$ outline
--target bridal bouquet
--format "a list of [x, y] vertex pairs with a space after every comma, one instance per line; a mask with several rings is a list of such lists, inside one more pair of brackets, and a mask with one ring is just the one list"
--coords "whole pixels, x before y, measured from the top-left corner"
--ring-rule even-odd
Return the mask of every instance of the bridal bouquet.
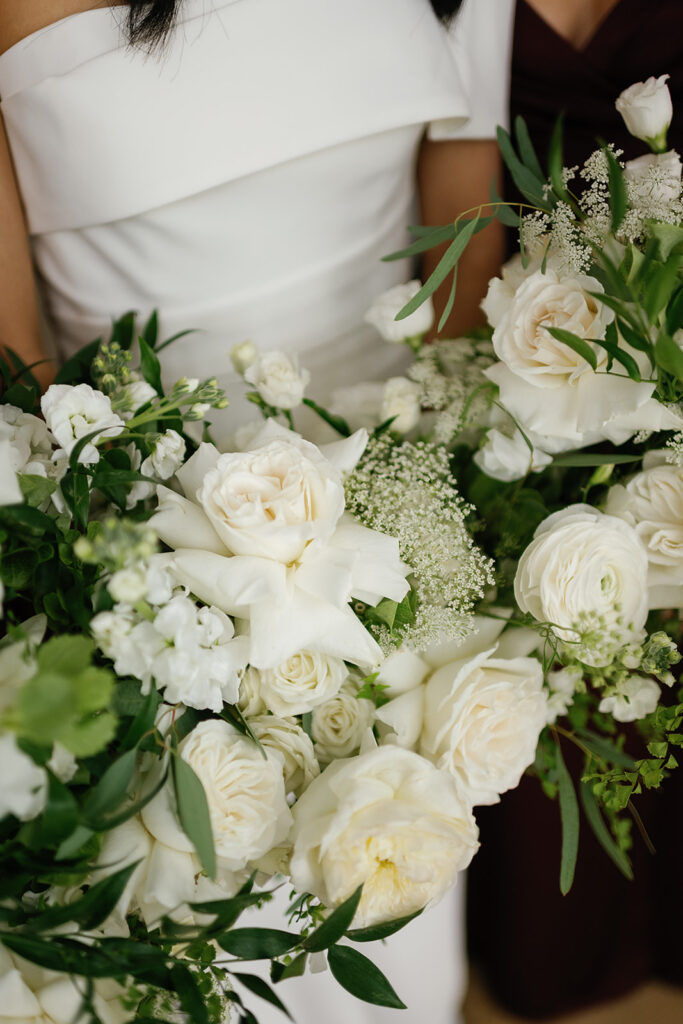
[[[473, 608], [493, 582], [490, 560], [476, 548], [466, 524], [468, 510], [451, 479], [446, 451], [430, 445], [409, 445], [389, 430], [350, 432], [337, 417], [318, 411], [341, 430], [333, 442], [316, 446], [291, 428], [291, 409], [303, 396], [304, 376], [280, 353], [234, 352], [267, 419], [262, 426], [244, 428], [229, 451], [214, 447], [206, 417], [227, 403], [215, 380], [179, 380], [167, 392], [162, 385], [155, 317], [136, 338], [132, 317], [125, 317], [107, 343], [94, 343], [65, 366], [41, 399], [28, 369], [10, 352], [0, 363], [4, 386], [0, 408], [0, 536], [4, 639], [0, 642], [0, 885], [0, 990], [5, 1014], [27, 1023], [192, 1021], [257, 1020], [244, 1001], [255, 996], [285, 1010], [272, 985], [302, 972], [323, 954], [338, 982], [363, 1000], [388, 1006], [403, 1006], [389, 982], [357, 946], [389, 935], [446, 892], [478, 848], [472, 807], [482, 787], [489, 796], [515, 784], [532, 755], [547, 713], [539, 663], [526, 658], [474, 658], [470, 669], [501, 695], [489, 719], [469, 696], [461, 751], [451, 771], [436, 756], [444, 737], [437, 676], [416, 652], [447, 639], [460, 650], [475, 629]], [[263, 912], [277, 890], [293, 893], [277, 927], [261, 927]], [[505, 729], [511, 738], [495, 765], [487, 764], [487, 730]], [[425, 692], [429, 726], [421, 752], [414, 750]], [[271, 976], [242, 969], [243, 961], [264, 961]]]

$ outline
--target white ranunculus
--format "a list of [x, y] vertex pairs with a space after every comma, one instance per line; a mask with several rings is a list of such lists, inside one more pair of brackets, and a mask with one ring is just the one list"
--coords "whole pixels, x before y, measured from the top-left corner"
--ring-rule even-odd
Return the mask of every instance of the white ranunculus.
[[632, 722], [642, 718], [654, 711], [659, 701], [660, 691], [659, 687], [655, 681], [649, 678], [637, 675], [630, 675], [623, 684], [616, 687], [616, 693], [602, 699], [599, 706], [599, 711], [603, 713], [612, 714], [616, 721], [624, 723]]
[[196, 726], [180, 745], [181, 756], [194, 770], [204, 787], [209, 808], [216, 852], [234, 871], [263, 855], [286, 838], [291, 824], [291, 815], [286, 801], [282, 757], [269, 748], [265, 759], [256, 745], [223, 720], [207, 720]]
[[534, 445], [531, 451], [520, 431], [516, 429], [511, 437], [494, 428], [487, 432], [484, 444], [474, 455], [474, 461], [486, 475], [505, 482], [509, 482], [523, 478], [530, 472], [541, 472], [552, 460], [552, 456]]
[[[41, 408], [48, 428], [59, 445], [69, 455], [79, 440], [97, 431], [95, 442], [118, 435], [124, 429], [125, 423], [112, 409], [109, 397], [83, 383], [76, 386], [52, 384], [41, 398]], [[99, 454], [95, 444], [89, 442], [83, 448], [78, 461], [85, 464], [98, 462]]]
[[541, 665], [537, 660], [525, 657], [507, 659], [495, 657], [495, 647], [439, 668], [426, 683], [424, 725], [420, 747], [422, 754], [430, 758], [442, 769], [451, 773], [469, 802], [474, 806], [497, 803], [501, 794], [517, 786], [524, 771], [534, 760], [538, 738], [547, 721], [547, 706]]
[[631, 201], [637, 204], [639, 200], [645, 200], [649, 206], [653, 204], [659, 206], [666, 207], [679, 198], [681, 193], [681, 179], [683, 168], [680, 157], [676, 151], [672, 150], [661, 154], [646, 154], [627, 162], [624, 168], [624, 173]]
[[677, 608], [683, 606], [683, 467], [665, 463], [645, 469], [633, 477], [624, 485], [615, 485], [609, 490], [605, 508], [608, 513], [623, 519], [633, 527], [643, 543], [647, 552], [649, 601], [649, 608]]
[[670, 92], [666, 83], [670, 76], [665, 74], [657, 78], [651, 77], [644, 82], [635, 83], [623, 91], [616, 100], [616, 108], [623, 118], [628, 131], [634, 136], [657, 148], [663, 148], [667, 130], [672, 120], [673, 110]]
[[257, 355], [256, 359], [250, 363], [244, 372], [244, 380], [253, 385], [264, 402], [276, 408], [292, 410], [301, 404], [306, 388], [310, 382], [310, 373], [304, 369], [299, 369], [296, 357], [279, 351], [270, 351]]
[[156, 439], [151, 455], [142, 463], [141, 472], [146, 475], [154, 475], [163, 481], [169, 478], [181, 467], [185, 456], [186, 448], [184, 439], [174, 430], [170, 429]]
[[357, 697], [358, 687], [349, 679], [335, 696], [313, 710], [311, 721], [311, 734], [314, 741], [316, 756], [321, 763], [328, 763], [341, 758], [346, 758], [358, 752], [364, 737], [372, 724], [375, 713], [374, 701]]
[[10, 814], [22, 821], [28, 821], [38, 816], [44, 809], [47, 796], [47, 774], [44, 768], [40, 767], [18, 747], [14, 734], [5, 733], [0, 736], [0, 778], [2, 782], [0, 789], [0, 820]]
[[306, 789], [312, 780], [319, 774], [320, 770], [311, 739], [293, 718], [289, 717], [282, 718], [271, 714], [264, 714], [250, 718], [247, 723], [253, 734], [265, 748], [269, 748], [279, 753], [282, 758], [286, 792], [298, 794]]
[[316, 652], [302, 651], [293, 655], [276, 668], [261, 671], [260, 693], [269, 710], [278, 715], [286, 716], [307, 713], [337, 694], [348, 675], [348, 671], [342, 659], [326, 656]]
[[394, 377], [387, 380], [384, 386], [380, 416], [383, 421], [393, 417], [391, 428], [401, 434], [406, 434], [419, 424], [421, 413], [421, 387], [415, 382], [403, 377]]
[[459, 871], [467, 867], [478, 846], [476, 824], [453, 779], [415, 753], [392, 746], [384, 746], [347, 760], [336, 761], [314, 780], [294, 807], [293, 850], [291, 865], [292, 882], [298, 890], [315, 894], [330, 908], [345, 900], [363, 883], [363, 894], [353, 923], [360, 927], [405, 916], [439, 900], [455, 881]]
[[246, 371], [258, 357], [258, 350], [255, 345], [251, 340], [246, 340], [233, 346], [230, 351], [230, 358], [237, 373], [243, 376]]
[[395, 319], [400, 310], [415, 296], [422, 286], [418, 279], [398, 285], [379, 295], [365, 315], [364, 320], [376, 328], [383, 339], [388, 342], [397, 343], [422, 336], [430, 329], [434, 321], [434, 310], [431, 298], [427, 299], [418, 309], [407, 317], [399, 321]]
[[[534, 539], [521, 556], [514, 582], [515, 596], [521, 611], [530, 613], [538, 622], [549, 622], [560, 639], [570, 642], [579, 641], [578, 629], [599, 630], [601, 634], [623, 634], [625, 638], [631, 629], [640, 630], [644, 625], [648, 610], [646, 549], [633, 528], [619, 518], [604, 514], [589, 505], [575, 504], [549, 516], [537, 528]], [[597, 649], [582, 651], [581, 658], [588, 664], [599, 665], [608, 663], [612, 656]]]

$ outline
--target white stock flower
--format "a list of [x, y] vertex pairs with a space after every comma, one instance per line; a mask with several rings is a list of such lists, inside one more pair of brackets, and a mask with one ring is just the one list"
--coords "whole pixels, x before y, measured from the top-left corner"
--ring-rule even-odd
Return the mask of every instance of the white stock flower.
[[577, 687], [582, 679], [581, 669], [577, 666], [572, 666], [549, 672], [546, 677], [549, 690], [549, 695], [547, 703], [548, 711], [548, 723], [553, 724], [558, 718], [565, 714], [572, 704]]
[[0, 437], [0, 506], [17, 504], [23, 502], [23, 494], [13, 464], [14, 459], [11, 442], [5, 438]]
[[670, 92], [666, 83], [670, 76], [665, 74], [657, 78], [651, 77], [644, 82], [635, 83], [621, 92], [615, 104], [625, 123], [628, 131], [635, 137], [661, 148], [673, 115], [673, 109]]
[[0, 445], [0, 460], [18, 475], [22, 473], [46, 476], [50, 465], [52, 446], [46, 425], [41, 419], [10, 404], [2, 404], [0, 408], [0, 442], [7, 442]]
[[616, 721], [623, 723], [633, 722], [642, 718], [654, 711], [658, 704], [660, 693], [659, 687], [653, 679], [637, 675], [630, 675], [624, 682], [616, 687], [615, 693], [602, 699], [599, 706], [599, 712], [611, 714]]
[[169, 429], [163, 434], [158, 436], [154, 443], [152, 451], [142, 464], [141, 470], [143, 474], [155, 476], [162, 480], [170, 478], [182, 465], [186, 451], [185, 441], [175, 430]]
[[258, 351], [254, 343], [250, 340], [246, 340], [233, 346], [230, 351], [230, 358], [237, 373], [243, 376], [246, 371], [258, 357]]
[[[521, 610], [531, 614], [538, 622], [549, 622], [560, 639], [576, 643], [580, 638], [578, 630], [599, 631], [601, 635], [626, 638], [631, 630], [640, 630], [644, 625], [648, 609], [646, 551], [634, 529], [622, 520], [587, 505], [575, 504], [547, 517], [537, 528], [534, 539], [521, 556], [514, 582], [515, 597]], [[596, 666], [609, 663], [611, 655], [589, 647], [581, 651], [581, 660]]]
[[282, 757], [286, 791], [298, 794], [307, 787], [320, 771], [311, 739], [292, 717], [280, 717], [270, 714], [263, 714], [248, 719], [248, 725], [254, 735], [263, 746], [278, 752]]
[[363, 892], [353, 923], [361, 927], [405, 916], [439, 900], [455, 881], [459, 871], [467, 867], [478, 846], [476, 825], [453, 780], [419, 755], [395, 746], [384, 746], [347, 760], [336, 761], [314, 780], [294, 807], [293, 850], [290, 871], [295, 888], [316, 895], [330, 908], [345, 900], [363, 883]]
[[399, 311], [415, 296], [423, 285], [418, 279], [396, 286], [379, 295], [365, 315], [364, 320], [376, 328], [383, 339], [388, 342], [397, 343], [424, 335], [431, 327], [434, 321], [434, 310], [431, 298], [427, 299], [418, 309], [407, 317], [397, 322], [395, 318]]
[[608, 493], [605, 509], [610, 515], [618, 516], [632, 526], [645, 546], [648, 560], [649, 608], [677, 608], [683, 606], [683, 467], [663, 462], [659, 465], [652, 465], [634, 476], [624, 485], [614, 485]]
[[[113, 411], [109, 397], [83, 383], [76, 386], [52, 384], [41, 398], [41, 407], [48, 429], [62, 449], [69, 455], [79, 440], [96, 431], [97, 435], [93, 440], [97, 442], [116, 436], [124, 429], [124, 421]], [[88, 442], [79, 455], [79, 462], [86, 464], [96, 463], [100, 456], [94, 443]]]
[[337, 694], [348, 674], [347, 668], [342, 660], [311, 651], [302, 651], [296, 653], [274, 669], [269, 669], [261, 671], [260, 693], [268, 708], [275, 714], [284, 716], [308, 713]]
[[683, 168], [680, 157], [676, 151], [672, 150], [661, 154], [646, 154], [627, 162], [624, 168], [624, 176], [628, 185], [629, 199], [637, 205], [645, 201], [649, 210], [652, 206], [665, 208], [681, 196], [681, 179]]
[[0, 778], [2, 782], [0, 789], [0, 820], [10, 814], [22, 821], [29, 821], [41, 813], [45, 806], [47, 795], [47, 774], [44, 768], [40, 767], [18, 747], [14, 734], [5, 733], [0, 736]]
[[244, 371], [244, 379], [255, 387], [263, 401], [276, 408], [290, 410], [297, 407], [301, 404], [306, 388], [310, 381], [310, 373], [304, 369], [299, 369], [296, 358], [279, 351], [269, 351], [258, 355]]
[[372, 724], [375, 713], [374, 703], [370, 700], [357, 697], [358, 685], [349, 678], [335, 696], [313, 710], [311, 720], [311, 733], [315, 746], [315, 753], [320, 763], [328, 763], [341, 758], [346, 758], [358, 752], [362, 742]]
[[539, 472], [552, 462], [552, 457], [534, 444], [531, 450], [520, 431], [516, 429], [511, 437], [494, 428], [487, 432], [484, 444], [474, 455], [474, 461], [485, 474], [495, 479], [508, 482], [523, 478], [530, 472]]
[[517, 786], [524, 771], [534, 760], [538, 738], [547, 721], [547, 706], [541, 664], [533, 658], [521, 657], [508, 659], [495, 657], [497, 648], [493, 647], [438, 668], [426, 683], [424, 726], [420, 745], [421, 753], [433, 760], [438, 767], [451, 773], [468, 801], [474, 806], [496, 803], [502, 793]]
[[401, 434], [409, 433], [419, 422], [421, 413], [421, 388], [417, 383], [404, 377], [394, 377], [387, 380], [384, 387], [380, 413], [382, 421], [394, 417], [391, 429]]
[[118, 409], [123, 412], [125, 418], [128, 418], [140, 408], [157, 397], [157, 391], [143, 379], [131, 381], [118, 389], [115, 396], [115, 403]]
[[134, 605], [145, 597], [147, 590], [147, 581], [144, 567], [131, 567], [121, 569], [114, 573], [107, 583], [107, 589], [114, 601]]

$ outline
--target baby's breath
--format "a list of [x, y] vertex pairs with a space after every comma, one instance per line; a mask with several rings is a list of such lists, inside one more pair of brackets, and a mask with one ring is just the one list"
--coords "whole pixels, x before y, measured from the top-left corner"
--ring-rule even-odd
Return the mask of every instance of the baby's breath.
[[678, 432], [666, 441], [666, 446], [669, 450], [666, 455], [666, 461], [672, 464], [683, 467], [683, 432]]

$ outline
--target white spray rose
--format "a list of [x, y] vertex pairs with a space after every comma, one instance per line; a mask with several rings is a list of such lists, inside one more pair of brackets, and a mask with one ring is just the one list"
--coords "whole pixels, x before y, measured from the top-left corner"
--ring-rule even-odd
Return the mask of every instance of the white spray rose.
[[547, 721], [547, 704], [543, 686], [543, 669], [537, 660], [525, 657], [507, 659], [495, 657], [496, 649], [492, 648], [439, 668], [426, 683], [424, 724], [420, 750], [442, 769], [451, 773], [469, 802], [474, 806], [496, 803], [502, 793], [517, 786], [524, 771], [534, 760], [538, 738]]
[[470, 811], [461, 798], [454, 780], [418, 755], [395, 746], [384, 746], [350, 759], [336, 762], [315, 779], [294, 807], [293, 852], [291, 862], [291, 879], [297, 889], [315, 894], [328, 906], [338, 906], [363, 883], [363, 893], [353, 924], [361, 927], [404, 916], [440, 899], [455, 881], [458, 873], [468, 865], [477, 848], [477, 828]]
[[358, 752], [362, 741], [373, 721], [375, 709], [372, 701], [357, 697], [358, 687], [349, 679], [335, 696], [313, 710], [311, 722], [311, 732], [315, 745], [315, 750], [318, 760], [325, 763], [348, 757]]
[[625, 484], [612, 486], [607, 496], [606, 511], [611, 515], [620, 517], [632, 526], [645, 546], [648, 560], [649, 608], [675, 608], [683, 606], [683, 467], [665, 463], [644, 469]]
[[282, 758], [286, 792], [298, 794], [308, 786], [313, 779], [319, 774], [320, 770], [311, 739], [293, 717], [282, 718], [269, 714], [254, 716], [247, 721], [254, 735], [265, 748], [269, 748], [279, 753]]
[[233, 346], [230, 352], [230, 358], [237, 373], [243, 376], [246, 371], [258, 357], [258, 351], [254, 343], [250, 340], [246, 340]]
[[390, 428], [401, 434], [409, 433], [419, 422], [421, 413], [421, 389], [418, 384], [404, 377], [393, 377], [386, 381], [384, 386], [382, 402], [380, 413], [382, 421], [395, 417]]
[[616, 108], [623, 118], [628, 131], [634, 136], [646, 142], [654, 148], [660, 150], [664, 148], [667, 131], [673, 117], [673, 109], [670, 92], [667, 83], [670, 75], [663, 75], [657, 78], [651, 77], [644, 82], [635, 83], [623, 91], [616, 100]]
[[[95, 441], [100, 442], [104, 439], [116, 436], [124, 429], [124, 421], [112, 410], [110, 398], [84, 383], [75, 386], [52, 384], [41, 398], [41, 408], [48, 428], [59, 445], [69, 455], [79, 440], [98, 430]], [[100, 457], [94, 443], [89, 443], [84, 446], [78, 461], [86, 465], [96, 463]]]
[[[602, 513], [588, 505], [576, 504], [549, 516], [537, 528], [534, 539], [522, 554], [514, 581], [515, 596], [521, 611], [530, 613], [539, 622], [550, 622], [559, 638], [573, 643], [580, 639], [576, 628], [598, 630], [602, 635], [627, 638], [630, 630], [640, 630], [644, 625], [648, 609], [646, 551], [634, 529], [622, 520]], [[598, 666], [609, 663], [613, 654], [599, 646], [581, 651], [581, 659], [587, 663]]]
[[624, 176], [628, 185], [629, 198], [636, 206], [645, 201], [649, 210], [654, 206], [668, 207], [671, 203], [679, 198], [681, 193], [681, 179], [683, 168], [679, 155], [672, 150], [661, 154], [646, 154], [627, 162], [624, 168]]
[[631, 674], [624, 683], [617, 686], [615, 693], [602, 699], [599, 706], [599, 711], [603, 713], [612, 714], [616, 721], [626, 723], [638, 720], [653, 712], [657, 706], [660, 694], [659, 686], [651, 678]]
[[275, 669], [261, 671], [260, 693], [267, 706], [274, 714], [286, 716], [307, 713], [337, 694], [348, 674], [345, 664], [341, 659], [329, 657], [315, 652], [302, 651], [295, 654]]
[[397, 343], [422, 336], [430, 329], [434, 321], [434, 311], [431, 297], [409, 316], [399, 321], [395, 319], [400, 310], [415, 296], [422, 286], [420, 280], [414, 280], [392, 288], [378, 296], [365, 315], [364, 320], [376, 328], [383, 339], [388, 342]]
[[552, 461], [552, 457], [535, 445], [530, 449], [520, 431], [516, 429], [511, 437], [494, 428], [487, 432], [484, 444], [474, 455], [474, 461], [485, 474], [495, 479], [508, 482], [523, 478], [530, 472], [540, 472]]
[[257, 356], [244, 371], [244, 379], [255, 387], [262, 400], [275, 408], [291, 410], [301, 404], [306, 388], [310, 382], [310, 373], [304, 369], [299, 369], [296, 358], [280, 351], [268, 351]]
[[47, 796], [47, 774], [44, 768], [40, 767], [26, 754], [18, 746], [13, 733], [0, 734], [0, 778], [2, 782], [0, 789], [0, 820], [10, 814], [22, 821], [28, 821], [38, 816], [44, 809]]
[[163, 481], [169, 478], [181, 467], [185, 456], [186, 448], [184, 439], [174, 430], [170, 429], [156, 439], [151, 455], [142, 463], [141, 472], [146, 475], [154, 475]]

